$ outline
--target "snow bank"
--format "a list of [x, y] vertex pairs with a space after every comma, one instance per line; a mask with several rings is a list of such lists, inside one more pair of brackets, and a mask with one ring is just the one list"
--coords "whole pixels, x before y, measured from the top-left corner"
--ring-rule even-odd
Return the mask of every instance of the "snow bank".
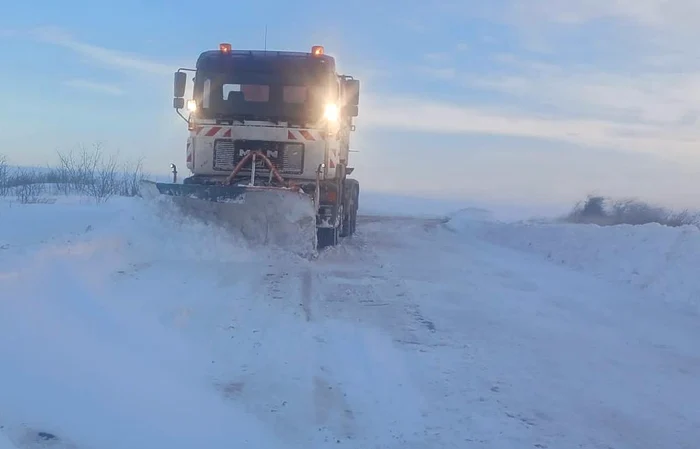
[[493, 213], [487, 209], [475, 208], [465, 208], [455, 212], [451, 213], [447, 215], [448, 220], [446, 223], [446, 227], [451, 230], [457, 232], [461, 232], [476, 227], [480, 227], [485, 224], [495, 222], [495, 218]]
[[470, 210], [478, 210], [487, 211], [492, 217], [502, 220], [521, 220], [541, 216], [553, 216], [560, 215], [570, 209], [569, 205], [535, 202], [527, 204], [513, 204], [504, 202], [482, 201], [466, 198], [461, 198], [420, 197], [362, 190], [360, 194], [359, 206], [359, 214], [366, 215], [399, 216], [441, 218], [455, 215], [455, 211]]
[[175, 335], [155, 325], [156, 320], [142, 311], [119, 306], [118, 299], [107, 294], [95, 281], [101, 270], [90, 269], [93, 264], [72, 263], [64, 258], [58, 258], [42, 266], [28, 266], [12, 280], [3, 282], [3, 298], [0, 302], [0, 355], [3, 368], [0, 389], [4, 425], [15, 429], [22, 425], [61, 436], [67, 436], [81, 446], [108, 448], [144, 447], [224, 447], [227, 441], [247, 441], [254, 447], [277, 447], [262, 426], [244, 412], [231, 407], [206, 383], [206, 354], [189, 347]]
[[15, 445], [11, 443], [9, 439], [4, 435], [0, 432], [0, 449], [17, 449]]
[[628, 306], [637, 292], [554, 266], [520, 249], [611, 280], [646, 278], [646, 289], [682, 296], [695, 287], [690, 269], [697, 260], [697, 231], [656, 226], [605, 228], [592, 226], [497, 222], [497, 215], [480, 208], [461, 208], [446, 225], [450, 232], [410, 220], [375, 220], [321, 264], [271, 251], [259, 255], [235, 234], [180, 216], [173, 207], [152, 207], [137, 199], [114, 198], [105, 205], [63, 198], [54, 204], [0, 205], [0, 449], [37, 448], [37, 432], [47, 432], [62, 439], [55, 449], [191, 448], [464, 447], [467, 440], [491, 447], [578, 447], [592, 444], [614, 447], [652, 441], [654, 447], [677, 447], [680, 440], [696, 441], [697, 413], [692, 400], [697, 376], [696, 323], [662, 305], [650, 313]]
[[[96, 204], [88, 199], [79, 197], [65, 197], [52, 204], [26, 204], [0, 203], [0, 248], [11, 251], [15, 249], [25, 252], [29, 249], [43, 248], [48, 244], [61, 244], [80, 241], [92, 241], [99, 238], [108, 239], [121, 251], [137, 251], [150, 258], [177, 260], [192, 258], [222, 261], [237, 260], [251, 254], [242, 236], [190, 217], [183, 217], [173, 205], [147, 203], [138, 198], [115, 197], [106, 204]], [[3, 260], [0, 256], [0, 268]]]
[[695, 273], [700, 263], [700, 229], [691, 226], [674, 228], [656, 224], [605, 226], [577, 224], [556, 224], [541, 222], [508, 223], [491, 221], [484, 215], [475, 217], [473, 213], [467, 211], [455, 214], [448, 225], [455, 231], [474, 233], [490, 242], [514, 249], [538, 254], [555, 263], [590, 273], [606, 280], [631, 284], [662, 300], [700, 308], [700, 281]]
[[[0, 205], [0, 234], [5, 249], [0, 250], [0, 402], [0, 424], [18, 448], [28, 441], [36, 445], [37, 432], [49, 432], [72, 446], [108, 449], [139, 447], [223, 447], [280, 448], [337, 446], [336, 440], [367, 446], [420, 438], [421, 414], [414, 404], [421, 395], [406, 377], [406, 362], [386, 335], [353, 323], [333, 322], [309, 323], [300, 317], [297, 269], [309, 263], [271, 251], [261, 256], [236, 235], [178, 214], [177, 209], [162, 202], [153, 205], [136, 198], [112, 198], [106, 205], [66, 196], [54, 204]], [[267, 279], [278, 279], [280, 301], [266, 297]], [[284, 271], [279, 280], [274, 267]]]
[[172, 278], [144, 284], [141, 290], [126, 291], [117, 287], [119, 276], [133, 274], [141, 266], [158, 261], [190, 267], [210, 261], [221, 263], [245, 260], [250, 255], [231, 235], [192, 221], [167, 219], [167, 213], [156, 214], [152, 208], [136, 199], [122, 199], [103, 205], [80, 203], [23, 205], [3, 208], [0, 224], [0, 292], [0, 424], [14, 441], [24, 438], [25, 428], [48, 432], [76, 443], [77, 447], [123, 448], [130, 447], [246, 447], [265, 448], [290, 447], [272, 438], [272, 432], [256, 418], [223, 398], [210, 383], [208, 368], [212, 355], [191, 344], [173, 329], [161, 325], [155, 309], [147, 307], [149, 299], [162, 296], [163, 283], [174, 283]]

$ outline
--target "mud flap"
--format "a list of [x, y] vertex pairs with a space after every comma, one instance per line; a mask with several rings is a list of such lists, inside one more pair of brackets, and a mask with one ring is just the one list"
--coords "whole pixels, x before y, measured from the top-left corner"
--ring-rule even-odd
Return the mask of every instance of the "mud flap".
[[145, 180], [141, 185], [142, 198], [168, 197], [182, 214], [212, 223], [223, 228], [238, 231], [250, 242], [254, 244], [272, 245], [283, 248], [305, 257], [313, 257], [317, 251], [316, 212], [312, 198], [305, 193], [283, 188], [157, 183]]

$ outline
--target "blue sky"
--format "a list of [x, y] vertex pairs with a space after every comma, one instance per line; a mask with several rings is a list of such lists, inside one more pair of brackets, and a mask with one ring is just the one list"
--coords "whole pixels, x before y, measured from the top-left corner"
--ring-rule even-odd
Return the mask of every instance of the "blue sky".
[[361, 0], [351, 3], [284, 2], [238, 3], [213, 1], [206, 5], [184, 1], [121, 2], [68, 1], [12, 2], [4, 7], [0, 22], [1, 83], [5, 108], [0, 109], [0, 152], [17, 164], [50, 164], [56, 161], [56, 151], [101, 142], [107, 152], [118, 151], [123, 160], [142, 158], [149, 171], [166, 171], [171, 161], [184, 167], [185, 125], [171, 108], [172, 72], [181, 66], [192, 67], [199, 53], [226, 41], [239, 48], [262, 48], [267, 24], [269, 49], [304, 50], [318, 43], [337, 58], [341, 70], [362, 80], [360, 115], [353, 143], [356, 175], [367, 189], [507, 201], [571, 202], [590, 192], [632, 196], [693, 207], [700, 192], [699, 172], [700, 54], [696, 44], [700, 34], [692, 18], [700, 15], [700, 4], [691, 0], [590, 0], [586, 1], [548, 0], [471, 2], [446, 0], [433, 4], [421, 1], [383, 2]]

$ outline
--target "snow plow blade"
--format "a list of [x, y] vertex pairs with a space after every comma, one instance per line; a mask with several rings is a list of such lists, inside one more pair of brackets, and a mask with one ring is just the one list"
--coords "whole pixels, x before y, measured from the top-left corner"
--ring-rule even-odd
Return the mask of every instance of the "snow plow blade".
[[225, 185], [179, 184], [142, 181], [141, 185], [142, 197], [169, 197], [182, 214], [215, 224], [223, 228], [241, 233], [246, 240], [255, 244], [271, 245], [286, 249], [304, 257], [310, 257], [316, 254], [317, 248], [316, 213], [313, 199], [304, 192], [282, 187]]

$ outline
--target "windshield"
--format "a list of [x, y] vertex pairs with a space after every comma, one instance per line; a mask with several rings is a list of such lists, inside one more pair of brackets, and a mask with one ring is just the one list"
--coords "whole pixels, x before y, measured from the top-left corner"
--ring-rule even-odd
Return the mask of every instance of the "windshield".
[[199, 105], [198, 116], [205, 118], [236, 119], [246, 119], [301, 122], [315, 121], [321, 118], [324, 106], [327, 102], [336, 100], [338, 88], [334, 78], [327, 73], [311, 76], [307, 73], [292, 71], [257, 71], [235, 70], [230, 72], [200, 71], [196, 74], [194, 96]]

